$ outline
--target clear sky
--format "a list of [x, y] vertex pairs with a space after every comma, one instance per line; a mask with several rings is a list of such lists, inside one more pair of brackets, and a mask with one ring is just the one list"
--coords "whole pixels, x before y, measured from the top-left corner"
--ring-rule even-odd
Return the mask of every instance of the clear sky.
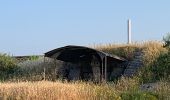
[[0, 0], [0, 52], [5, 53], [9, 53], [15, 55], [27, 55], [42, 54], [47, 51], [55, 48], [67, 45], [81, 45], [86, 46], [95, 44], [116, 43], [127, 43], [127, 19], [131, 18], [132, 22], [132, 41], [158, 40], [162, 40], [163, 35], [168, 32], [170, 32], [170, 0]]

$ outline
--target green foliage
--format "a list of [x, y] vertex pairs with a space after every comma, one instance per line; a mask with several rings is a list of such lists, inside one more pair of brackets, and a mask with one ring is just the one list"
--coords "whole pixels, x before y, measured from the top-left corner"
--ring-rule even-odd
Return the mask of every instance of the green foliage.
[[153, 73], [150, 69], [150, 66], [146, 66], [142, 68], [141, 69], [138, 74], [138, 76], [141, 84], [142, 83], [149, 83], [155, 81], [155, 79], [153, 77]]
[[169, 77], [170, 79], [170, 50], [169, 52], [161, 55], [160, 56], [155, 62], [156, 63], [152, 66], [154, 67], [151, 67], [151, 71], [153, 72], [154, 78], [154, 79], [158, 80], [163, 79], [170, 80]]
[[149, 92], [145, 92], [137, 91], [135, 92], [128, 92], [122, 93], [121, 97], [122, 99], [123, 100], [158, 100], [158, 96], [156, 94]]
[[0, 79], [4, 79], [8, 77], [10, 73], [11, 74], [15, 72], [14, 71], [17, 67], [17, 66], [12, 58], [6, 54], [0, 54]]
[[40, 56], [30, 56], [29, 60], [34, 61], [40, 58], [38, 57]]
[[[82, 85], [79, 85], [83, 88], [78, 93], [83, 94], [83, 97], [86, 97], [93, 96], [93, 98], [101, 100], [151, 100], [166, 99], [167, 97], [167, 100], [170, 98], [169, 96], [170, 90], [169, 84], [163, 84], [160, 86], [156, 87], [156, 90], [148, 92], [146, 91], [141, 91], [139, 88], [141, 84], [142, 83], [146, 83], [158, 81], [159, 83], [163, 78], [165, 81], [170, 80], [170, 50], [168, 53], [167, 48], [163, 48], [163, 44], [159, 42], [146, 42], [146, 43], [138, 45], [131, 45], [111, 46], [101, 47], [100, 50], [126, 58], [128, 60], [133, 60], [134, 56], [134, 53], [139, 50], [143, 53], [143, 66], [138, 76], [135, 76], [130, 78], [122, 77], [115, 82], [102, 85], [102, 84], [97, 85], [95, 84], [86, 84], [82, 87]], [[39, 58], [36, 56], [31, 56], [29, 61], [22, 63], [18, 64], [19, 68], [16, 72], [19, 75], [15, 77], [12, 79], [16, 78], [15, 82], [19, 80], [22, 81], [33, 81], [42, 80], [43, 76], [42, 75], [44, 63], [42, 59], [36, 60]], [[5, 55], [1, 55], [0, 58], [1, 59], [0, 62], [6, 62], [4, 63], [2, 68], [0, 64], [0, 71], [1, 73], [3, 67], [4, 69], [3, 73], [4, 74], [0, 73], [0, 78], [4, 75], [8, 75], [5, 70], [11, 69], [15, 68], [15, 64], [11, 58], [9, 56]], [[49, 60], [48, 64], [46, 59], [46, 63], [45, 66], [47, 66], [46, 73], [46, 79], [51, 80], [51, 78], [56, 76], [51, 75], [55, 75], [53, 65], [54, 64], [53, 60]], [[72, 86], [71, 84], [68, 89], [65, 90], [68, 91]], [[74, 87], [74, 90], [70, 92], [73, 93], [77, 87], [76, 88]], [[82, 83], [77, 83], [75, 86], [77, 86]], [[11, 65], [7, 67], [5, 67], [3, 66], [5, 65]], [[49, 75], [48, 74], [48, 73], [53, 73]], [[67, 83], [64, 83], [64, 87], [65, 85]], [[87, 89], [91, 91], [86, 91]], [[89, 95], [84, 95], [84, 94], [88, 94]], [[16, 74], [11, 74], [14, 75]], [[66, 92], [61, 92], [64, 93]]]
[[[160, 80], [160, 77], [159, 80], [156, 76], [160, 69], [157, 70], [154, 69], [157, 68], [158, 66], [161, 68], [160, 64], [159, 66], [158, 63], [158, 61], [161, 63], [163, 59], [167, 57], [161, 58], [161, 57], [166, 54], [167, 54], [168, 50], [165, 48], [164, 48], [162, 43], [158, 42], [154, 42], [150, 41], [152, 42], [145, 43], [142, 48], [143, 56], [143, 66], [140, 70], [138, 74], [138, 76], [140, 80], [141, 84], [142, 83], [154, 82]], [[163, 73], [165, 72], [160, 72]]]
[[95, 91], [96, 99], [99, 100], [121, 100], [120, 96], [117, 94], [116, 94], [114, 89], [109, 86], [105, 85], [101, 86], [97, 86], [95, 87]]
[[164, 47], [166, 47], [170, 48], [170, 33], [167, 33], [165, 37], [163, 37], [163, 40], [165, 44], [164, 43]]
[[164, 80], [170, 81], [170, 51], [166, 52], [161, 52], [161, 53], [158, 58], [154, 60], [154, 62], [149, 65], [145, 66], [141, 69], [139, 74], [140, 80], [141, 82], [145, 83], [149, 82], [153, 82], [157, 81]]
[[0, 71], [6, 71], [12, 69], [16, 67], [16, 65], [13, 59], [9, 56], [5, 54], [0, 54]]

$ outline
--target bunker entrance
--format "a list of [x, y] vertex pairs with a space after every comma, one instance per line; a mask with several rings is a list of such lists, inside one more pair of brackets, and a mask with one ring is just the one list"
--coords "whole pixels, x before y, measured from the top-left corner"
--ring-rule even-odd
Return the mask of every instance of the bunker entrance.
[[100, 82], [103, 81], [108, 81], [121, 75], [123, 72], [124, 67], [122, 67], [123, 64], [126, 60], [120, 57], [113, 55], [108, 54], [97, 50], [85, 47], [79, 46], [67, 46], [65, 47], [59, 48], [45, 53], [45, 57], [49, 57], [54, 59], [63, 61], [64, 62], [62, 68], [60, 68], [59, 72], [61, 77], [70, 80], [80, 80]]

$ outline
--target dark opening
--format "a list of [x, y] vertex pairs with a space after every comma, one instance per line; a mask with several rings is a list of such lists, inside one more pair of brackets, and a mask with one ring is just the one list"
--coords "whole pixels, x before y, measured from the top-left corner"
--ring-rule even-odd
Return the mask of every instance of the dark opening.
[[[84, 47], [74, 46], [67, 46], [65, 47], [64, 47], [57, 49], [51, 51], [46, 53], [45, 56], [50, 57], [52, 57], [58, 60], [59, 60], [63, 61], [67, 63], [71, 63], [73, 65], [69, 65], [63, 66], [63, 74], [62, 76], [69, 80], [74, 80], [74, 78], [82, 80], [87, 80], [85, 81], [92, 80], [96, 80], [96, 77], [99, 78], [100, 81], [102, 77], [104, 78], [105, 72], [105, 59], [103, 58], [105, 55], [107, 58], [107, 78], [108, 80], [112, 80], [117, 77], [120, 76], [123, 70], [120, 66], [124, 61], [124, 59], [118, 58], [120, 57], [107, 55], [105, 53], [92, 49]], [[95, 57], [98, 62], [99, 62], [99, 66], [98, 67], [92, 66], [91, 61], [92, 63], [92, 59], [93, 61]], [[95, 73], [100, 75], [100, 77], [96, 76]], [[100, 56], [101, 53], [103, 57]], [[57, 56], [54, 55], [57, 54]], [[103, 69], [102, 67], [103, 64]], [[103, 77], [102, 75], [103, 72]], [[96, 71], [97, 70], [99, 71]]]

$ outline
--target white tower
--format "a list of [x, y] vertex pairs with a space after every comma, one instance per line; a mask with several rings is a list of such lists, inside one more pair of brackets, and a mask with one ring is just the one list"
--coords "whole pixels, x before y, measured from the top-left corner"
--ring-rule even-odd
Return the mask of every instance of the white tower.
[[128, 30], [127, 28], [128, 34], [128, 44], [131, 44], [131, 21], [132, 20], [128, 19], [128, 28], [127, 26]]

